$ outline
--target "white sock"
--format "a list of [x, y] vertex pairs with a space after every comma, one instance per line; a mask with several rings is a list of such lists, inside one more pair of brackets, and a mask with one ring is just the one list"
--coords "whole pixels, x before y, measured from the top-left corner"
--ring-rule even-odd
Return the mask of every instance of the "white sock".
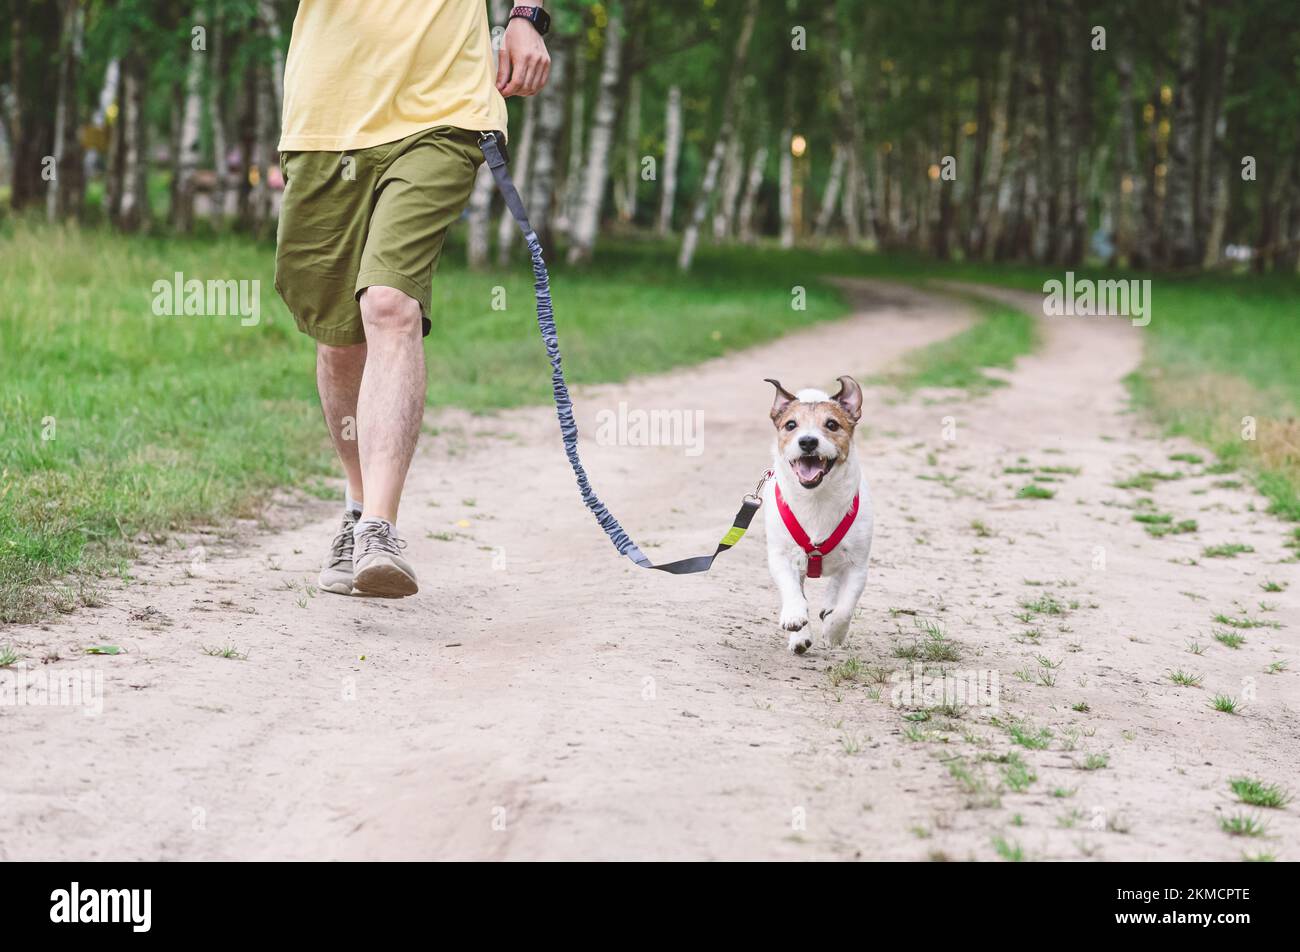
[[345, 496], [345, 508], [360, 515], [363, 511], [363, 502], [353, 499], [348, 492]]

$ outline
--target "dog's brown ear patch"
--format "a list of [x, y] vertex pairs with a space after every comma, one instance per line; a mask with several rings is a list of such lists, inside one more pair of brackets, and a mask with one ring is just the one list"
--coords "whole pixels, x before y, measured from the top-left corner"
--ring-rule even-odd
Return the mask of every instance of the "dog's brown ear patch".
[[776, 391], [774, 402], [770, 412], [771, 419], [775, 422], [790, 404], [796, 400], [795, 395], [787, 391], [777, 380], [770, 378], [765, 378], [765, 382], [772, 384]]
[[861, 414], [863, 398], [860, 386], [851, 376], [843, 375], [838, 378], [841, 389], [831, 398], [841, 406], [855, 423], [859, 421]]

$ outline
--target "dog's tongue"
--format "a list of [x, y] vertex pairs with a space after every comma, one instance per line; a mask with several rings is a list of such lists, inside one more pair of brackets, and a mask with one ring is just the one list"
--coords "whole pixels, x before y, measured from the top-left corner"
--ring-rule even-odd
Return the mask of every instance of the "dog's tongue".
[[810, 456], [798, 457], [794, 462], [793, 468], [797, 477], [802, 481], [812, 481], [824, 472], [824, 462], [819, 458]]

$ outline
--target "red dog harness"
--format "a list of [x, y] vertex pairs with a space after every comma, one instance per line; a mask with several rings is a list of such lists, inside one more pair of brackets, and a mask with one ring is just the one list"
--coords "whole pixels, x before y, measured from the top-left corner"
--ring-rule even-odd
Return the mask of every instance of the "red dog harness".
[[849, 510], [831, 534], [822, 542], [814, 544], [785, 501], [778, 483], [775, 487], [775, 501], [781, 517], [794, 542], [808, 554], [807, 576], [811, 578], [821, 577], [822, 557], [830, 552], [840, 543], [855, 521], [859, 506], [859, 495], [855, 494]]

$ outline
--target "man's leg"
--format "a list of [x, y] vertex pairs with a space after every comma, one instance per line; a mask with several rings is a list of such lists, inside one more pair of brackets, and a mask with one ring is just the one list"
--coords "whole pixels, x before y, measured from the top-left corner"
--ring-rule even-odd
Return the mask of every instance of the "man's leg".
[[358, 503], [364, 499], [362, 474], [357, 447], [357, 403], [366, 358], [367, 344], [334, 346], [317, 342], [317, 382], [322, 410], [333, 445], [346, 473], [347, 491], [342, 524], [332, 543], [319, 577], [321, 590], [344, 595], [352, 594], [354, 577], [354, 530], [360, 515]]
[[421, 429], [426, 391], [426, 373], [422, 343], [424, 316], [431, 304], [430, 280], [441, 253], [446, 231], [465, 209], [481, 157], [475, 132], [438, 127], [408, 137], [386, 151], [387, 164], [372, 192], [376, 197], [355, 286], [368, 352], [358, 403], [359, 451], [365, 494], [364, 514], [355, 531], [354, 591], [362, 594], [401, 597], [419, 591], [414, 569], [402, 556], [404, 544], [395, 527], [403, 487]]
[[364, 483], [358, 448], [358, 401], [367, 355], [367, 344], [335, 346], [317, 343], [316, 375], [321, 406], [334, 447], [346, 473], [348, 500], [364, 501]]
[[356, 411], [358, 427], [360, 473], [365, 492], [363, 519], [375, 518], [396, 524], [401, 493], [420, 432], [426, 396], [426, 373], [421, 330], [421, 311], [419, 303], [401, 291], [385, 286], [366, 287], [360, 298], [361, 314], [368, 342]]

